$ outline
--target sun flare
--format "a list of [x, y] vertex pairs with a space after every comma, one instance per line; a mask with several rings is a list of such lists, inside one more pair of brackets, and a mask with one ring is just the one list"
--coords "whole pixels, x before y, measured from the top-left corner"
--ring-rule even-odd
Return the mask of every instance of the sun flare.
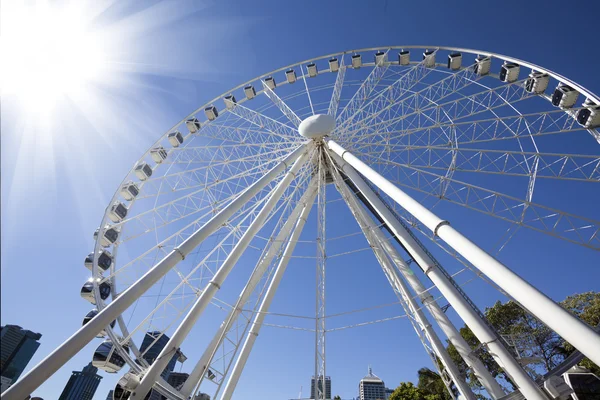
[[103, 51], [104, 44], [101, 37], [86, 26], [87, 19], [83, 10], [71, 5], [60, 9], [39, 3], [34, 6], [10, 5], [3, 9], [0, 49], [2, 54], [1, 73], [2, 96], [17, 96], [24, 106], [30, 109], [51, 107], [62, 97], [77, 96], [88, 85], [102, 79], [107, 66], [107, 61]]

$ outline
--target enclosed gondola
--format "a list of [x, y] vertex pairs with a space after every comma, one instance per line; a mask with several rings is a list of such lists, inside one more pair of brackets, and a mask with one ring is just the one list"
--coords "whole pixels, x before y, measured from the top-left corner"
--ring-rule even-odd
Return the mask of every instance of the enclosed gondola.
[[[99, 312], [99, 310], [98, 309], [94, 309], [87, 313], [82, 322], [82, 326], [84, 326], [88, 323], [94, 318], [96, 317]], [[96, 337], [101, 338], [105, 337], [107, 334], [105, 330], [102, 330], [102, 331], [98, 333]], [[115, 327], [116, 321], [112, 321], [110, 324], [110, 327], [113, 328]]]
[[215, 106], [212, 105], [205, 108], [205, 114], [207, 118], [211, 121], [215, 120], [218, 116], [219, 115], [217, 110]]
[[317, 67], [315, 63], [309, 63], [307, 66], [308, 73], [309, 77], [315, 77], [318, 75], [318, 71]]
[[151, 167], [147, 163], [143, 162], [136, 166], [134, 171], [137, 177], [142, 181], [144, 181], [151, 177], [153, 171]]
[[401, 50], [398, 54], [398, 61], [399, 65], [403, 65], [404, 66], [409, 64], [410, 62], [410, 51], [408, 50]]
[[272, 77], [267, 77], [264, 81], [268, 88], [272, 90], [274, 90], [276, 87], [276, 82], [274, 78]]
[[114, 202], [109, 209], [108, 216], [113, 222], [118, 223], [122, 221], [126, 218], [128, 211], [127, 207], [122, 203], [118, 201]]
[[160, 164], [161, 163], [167, 158], [168, 154], [166, 150], [162, 146], [158, 146], [151, 149], [150, 152], [152, 158], [155, 162]]
[[[82, 298], [88, 301], [92, 304], [96, 305], [96, 300], [94, 296], [94, 278], [91, 278], [85, 282], [81, 289], [80, 293]], [[99, 293], [102, 300], [106, 300], [110, 295], [111, 291], [111, 287], [110, 283], [105, 281], [102, 283], [100, 278], [96, 278], [96, 283], [99, 283]]]
[[121, 186], [120, 193], [123, 198], [128, 201], [131, 201], [135, 199], [139, 193], [139, 188], [134, 182], [130, 181]]
[[447, 65], [447, 68], [453, 70], [458, 70], [461, 68], [462, 64], [462, 54], [459, 52], [454, 52], [448, 55]]
[[234, 108], [237, 103], [237, 101], [234, 95], [231, 94], [224, 97], [224, 102], [227, 109], [230, 110]]
[[520, 71], [520, 66], [515, 63], [505, 61], [502, 66], [499, 75], [499, 79], [504, 82], [508, 82], [510, 83], [515, 82], [518, 78]]
[[382, 51], [377, 51], [379, 52], [376, 52], [374, 57], [375, 63], [377, 66], [381, 66], [385, 64], [387, 61], [387, 53]]
[[244, 92], [246, 96], [247, 99], [249, 100], [253, 99], [256, 95], [256, 91], [254, 87], [255, 86], [249, 85], [244, 87]]
[[435, 66], [435, 50], [431, 50], [427, 49], [423, 53], [423, 63], [425, 67], [431, 68]]
[[360, 54], [353, 54], [351, 58], [352, 67], [355, 69], [357, 69], [361, 67], [362, 65], [362, 58]]
[[564, 108], [571, 108], [576, 102], [579, 94], [576, 90], [569, 86], [561, 83], [556, 88], [553, 94], [551, 101], [554, 106]]
[[285, 72], [287, 82], [291, 84], [295, 83], [297, 79], [296, 73], [295, 73], [294, 69], [290, 69]]
[[[109, 373], [117, 373], [126, 363], [125, 359], [121, 356], [117, 350], [117, 348], [111, 340], [107, 338], [96, 350], [93, 356], [92, 365]], [[129, 354], [129, 348], [128, 344], [121, 344], [120, 346]]]
[[339, 62], [337, 58], [333, 57], [334, 58], [329, 59], [328, 64], [329, 62], [329, 67], [331, 72], [337, 72], [339, 69]]
[[[109, 269], [112, 264], [113, 260], [111, 253], [105, 250], [100, 250], [98, 253], [98, 266], [103, 272]], [[93, 252], [87, 255], [84, 262], [85, 267], [92, 271], [93, 267], [94, 254]]]
[[183, 136], [179, 131], [175, 131], [168, 134], [168, 139], [170, 143], [173, 147], [179, 147], [179, 145], [183, 143], [184, 139], [183, 140]]
[[583, 108], [579, 110], [576, 116], [577, 122], [582, 126], [587, 129], [591, 129], [595, 128], [600, 127], [600, 105], [595, 104], [595, 103], [587, 98], [583, 105]]
[[189, 132], [193, 134], [198, 132], [200, 130], [201, 126], [201, 125], [198, 119], [196, 118], [190, 118], [186, 120], [186, 127], [188, 128]]
[[525, 86], [525, 90], [531, 93], [540, 94], [544, 92], [547, 89], [549, 81], [549, 75], [542, 72], [532, 71], [526, 81]]
[[491, 58], [488, 56], [482, 55], [478, 55], [475, 60], [475, 64], [473, 67], [473, 71], [476, 75], [483, 76], [489, 74], [489, 73], [491, 66]]

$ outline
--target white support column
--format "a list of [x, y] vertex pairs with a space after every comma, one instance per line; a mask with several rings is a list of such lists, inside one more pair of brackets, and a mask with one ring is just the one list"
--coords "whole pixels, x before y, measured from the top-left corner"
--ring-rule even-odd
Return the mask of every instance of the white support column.
[[258, 263], [246, 285], [242, 291], [235, 305], [223, 322], [216, 333], [184, 384], [180, 392], [185, 398], [189, 397], [196, 387], [200, 385], [215, 353], [230, 327], [240, 314], [243, 306], [247, 301], [269, 266], [280, 251], [289, 235], [296, 223], [308, 200], [312, 198], [314, 200], [316, 189], [315, 185], [316, 177], [309, 184], [307, 189], [270, 245], [265, 255]]
[[[404, 308], [408, 315], [412, 315], [418, 324], [415, 329], [421, 329], [431, 344], [436, 355], [440, 360], [458, 390], [464, 398], [472, 400], [476, 398], [468, 384], [461, 377], [458, 369], [450, 357], [444, 345], [420, 308], [416, 303], [411, 293], [397, 271], [392, 265], [385, 251], [384, 243], [387, 242], [382, 233], [359, 204], [355, 197], [351, 195], [349, 189], [340, 178], [336, 170], [333, 175], [341, 195], [357, 221], [391, 285], [401, 301], [405, 304]], [[409, 268], [402, 259], [394, 260], [400, 270]], [[447, 384], [448, 389], [453, 397], [450, 386]], [[417, 331], [418, 336], [421, 332]], [[435, 363], [435, 359], [431, 360]]]
[[[465, 361], [472, 369], [477, 378], [493, 399], [502, 398], [505, 394], [502, 388], [485, 367], [481, 361], [472, 351], [470, 347], [430, 293], [426, 290], [419, 278], [414, 274], [408, 266], [402, 267], [404, 262], [397, 249], [385, 240], [383, 244], [385, 250], [397, 266], [404, 277], [412, 288], [418, 295], [422, 303], [429, 311], [440, 327]], [[376, 212], [397, 237], [410, 237], [410, 242], [400, 239], [403, 246], [410, 255], [424, 271], [430, 266], [434, 264], [427, 254], [413, 241], [402, 225], [398, 224], [394, 216], [355, 170], [333, 152], [332, 157]]]
[[303, 145], [289, 154], [285, 159], [249, 187], [210, 220], [195, 232], [178, 247], [172, 251], [145, 274], [101, 311], [89, 322], [74, 334], [11, 387], [3, 393], [2, 400], [23, 400], [27, 397], [95, 337], [101, 331], [120, 315], [142, 295], [157, 282], [172, 268], [204, 240], [222, 226], [224, 222], [236, 212], [279, 174], [288, 167], [288, 163], [296, 159], [307, 151], [307, 146]]
[[282, 257], [271, 281], [249, 332], [243, 345], [238, 358], [231, 373], [231, 376], [224, 389], [221, 400], [229, 400], [232, 396], [248, 358], [262, 326], [265, 316], [268, 311], [280, 282], [286, 269], [295, 247], [316, 197], [316, 191], [313, 191], [310, 196], [306, 201], [303, 209], [298, 219], [294, 230], [286, 247], [283, 252]]
[[308, 154], [305, 150], [296, 160], [282, 180], [272, 192], [269, 199], [230, 253], [212, 279], [206, 286], [168, 342], [152, 365], [146, 371], [140, 383], [132, 393], [131, 400], [144, 399], [154, 384], [157, 378], [167, 365], [172, 356], [179, 348], [207, 306], [221, 286], [235, 265], [254, 237], [262, 227], [265, 221], [297, 173], [307, 160]]
[[[600, 337], [586, 325], [571, 315], [523, 280], [507, 268], [450, 227], [447, 221], [443, 221], [371, 168], [330, 139], [328, 143], [329, 148], [368, 179], [380, 188], [400, 205], [453, 247], [473, 264], [558, 333], [569, 341], [569, 337], [575, 336], [573, 344], [581, 342], [567, 326], [559, 326], [561, 321], [566, 325], [572, 323], [580, 327], [582, 333], [587, 333], [588, 328], [592, 333], [584, 335], [591, 343], [600, 342]], [[479, 317], [458, 292], [443, 276], [434, 265], [427, 265], [426, 273], [482, 343], [486, 345], [500, 366], [508, 373], [527, 399], [547, 400], [546, 395], [532, 380], [490, 329]], [[548, 309], [537, 304], [530, 304], [532, 300], [526, 297], [528, 293], [535, 299], [551, 304]], [[461, 245], [455, 246], [456, 238], [446, 239], [455, 235], [469, 243], [472, 247]], [[595, 350], [592, 344], [590, 354], [600, 353], [600, 344]], [[557, 318], [547, 318], [549, 309]], [[505, 274], [512, 278], [506, 280]], [[400, 235], [399, 239], [406, 239]], [[591, 348], [584, 344], [587, 349]], [[501, 279], [497, 280], [499, 274]], [[563, 335], [564, 330], [567, 336]]]

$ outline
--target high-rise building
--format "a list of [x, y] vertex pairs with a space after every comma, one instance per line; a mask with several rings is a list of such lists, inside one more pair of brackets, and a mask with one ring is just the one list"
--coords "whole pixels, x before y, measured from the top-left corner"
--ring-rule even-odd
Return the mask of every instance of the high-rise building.
[[386, 388], [385, 391], [386, 395], [385, 399], [388, 400], [389, 398], [395, 390], [395, 389]]
[[39, 340], [42, 335], [28, 330], [23, 329], [19, 326], [15, 325], [5, 325], [0, 328], [0, 375], [14, 382], [18, 379], [40, 345]]
[[113, 392], [115, 391], [111, 390], [110, 390], [105, 400], [113, 400]]
[[189, 376], [190, 375], [186, 373], [176, 372], [171, 372], [168, 377], [167, 382], [174, 388], [178, 390], [180, 390], [183, 385]]
[[97, 374], [98, 368], [94, 367], [91, 362], [86, 366], [84, 367], [82, 371], [73, 371], [73, 372], [58, 400], [92, 400], [102, 377]]
[[[325, 376], [325, 398], [327, 399], [331, 399], [331, 379], [329, 376]], [[314, 375], [311, 379], [311, 399], [316, 399], [315, 386], [315, 379]], [[323, 390], [322, 384], [323, 380], [321, 375], [318, 380], [318, 386], [320, 391], [322, 392]]]
[[372, 373], [371, 366], [368, 370], [368, 375], [361, 380], [359, 384], [359, 395], [358, 400], [386, 400], [386, 390], [385, 383], [378, 377]]
[[[158, 357], [160, 353], [166, 345], [170, 338], [166, 335], [158, 331], [151, 332], [147, 332], [143, 340], [140, 350], [143, 356], [142, 357], [151, 365]], [[179, 349], [172, 357], [167, 365], [161, 374], [164, 379], [168, 379], [169, 374], [174, 370], [177, 361], [183, 362], [186, 358]]]

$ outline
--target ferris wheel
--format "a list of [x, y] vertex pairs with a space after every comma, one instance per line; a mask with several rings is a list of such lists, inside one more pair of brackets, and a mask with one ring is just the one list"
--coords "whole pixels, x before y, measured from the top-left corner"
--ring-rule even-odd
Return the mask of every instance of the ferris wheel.
[[[528, 399], [547, 399], [546, 394], [528, 373], [509, 341], [495, 332], [457, 278], [456, 267], [493, 286], [550, 327], [596, 363], [600, 365], [600, 337], [592, 328], [575, 318], [496, 259], [490, 249], [500, 251], [525, 231], [528, 238], [547, 236], [568, 244], [571, 252], [600, 250], [600, 221], [594, 206], [569, 202], [560, 193], [568, 192], [571, 199], [598, 193], [600, 177], [600, 98], [568, 79], [529, 62], [487, 52], [443, 47], [401, 46], [341, 52], [289, 65], [244, 83], [201, 106], [166, 132], [135, 164], [116, 191], [95, 234], [95, 247], [84, 261], [92, 276], [82, 287], [81, 295], [93, 308], [84, 319], [82, 328], [2, 397], [22, 400], [94, 337], [102, 338], [93, 356], [93, 364], [109, 373], [127, 370], [115, 388], [114, 399], [145, 399], [153, 390], [171, 399], [231, 398], [269, 311], [290, 260], [301, 262], [312, 277], [315, 302], [310, 331], [314, 333], [315, 399], [325, 399], [326, 339], [334, 330], [354, 328], [360, 324], [331, 328], [326, 310], [326, 288], [337, 283], [327, 278], [330, 260], [361, 252], [371, 252], [411, 324], [448, 388], [455, 387], [462, 398], [476, 398], [443, 345], [448, 338], [493, 400], [507, 395], [447, 317], [445, 303], [452, 307]], [[183, 358], [193, 367], [184, 383], [172, 385], [164, 371]], [[190, 358], [185, 345], [208, 333], [201, 351]], [[477, 226], [464, 235], [457, 220], [467, 218]], [[232, 284], [226, 279], [237, 272], [245, 284]], [[350, 219], [335, 219], [343, 207]], [[544, 252], [531, 242], [527, 251]]]

